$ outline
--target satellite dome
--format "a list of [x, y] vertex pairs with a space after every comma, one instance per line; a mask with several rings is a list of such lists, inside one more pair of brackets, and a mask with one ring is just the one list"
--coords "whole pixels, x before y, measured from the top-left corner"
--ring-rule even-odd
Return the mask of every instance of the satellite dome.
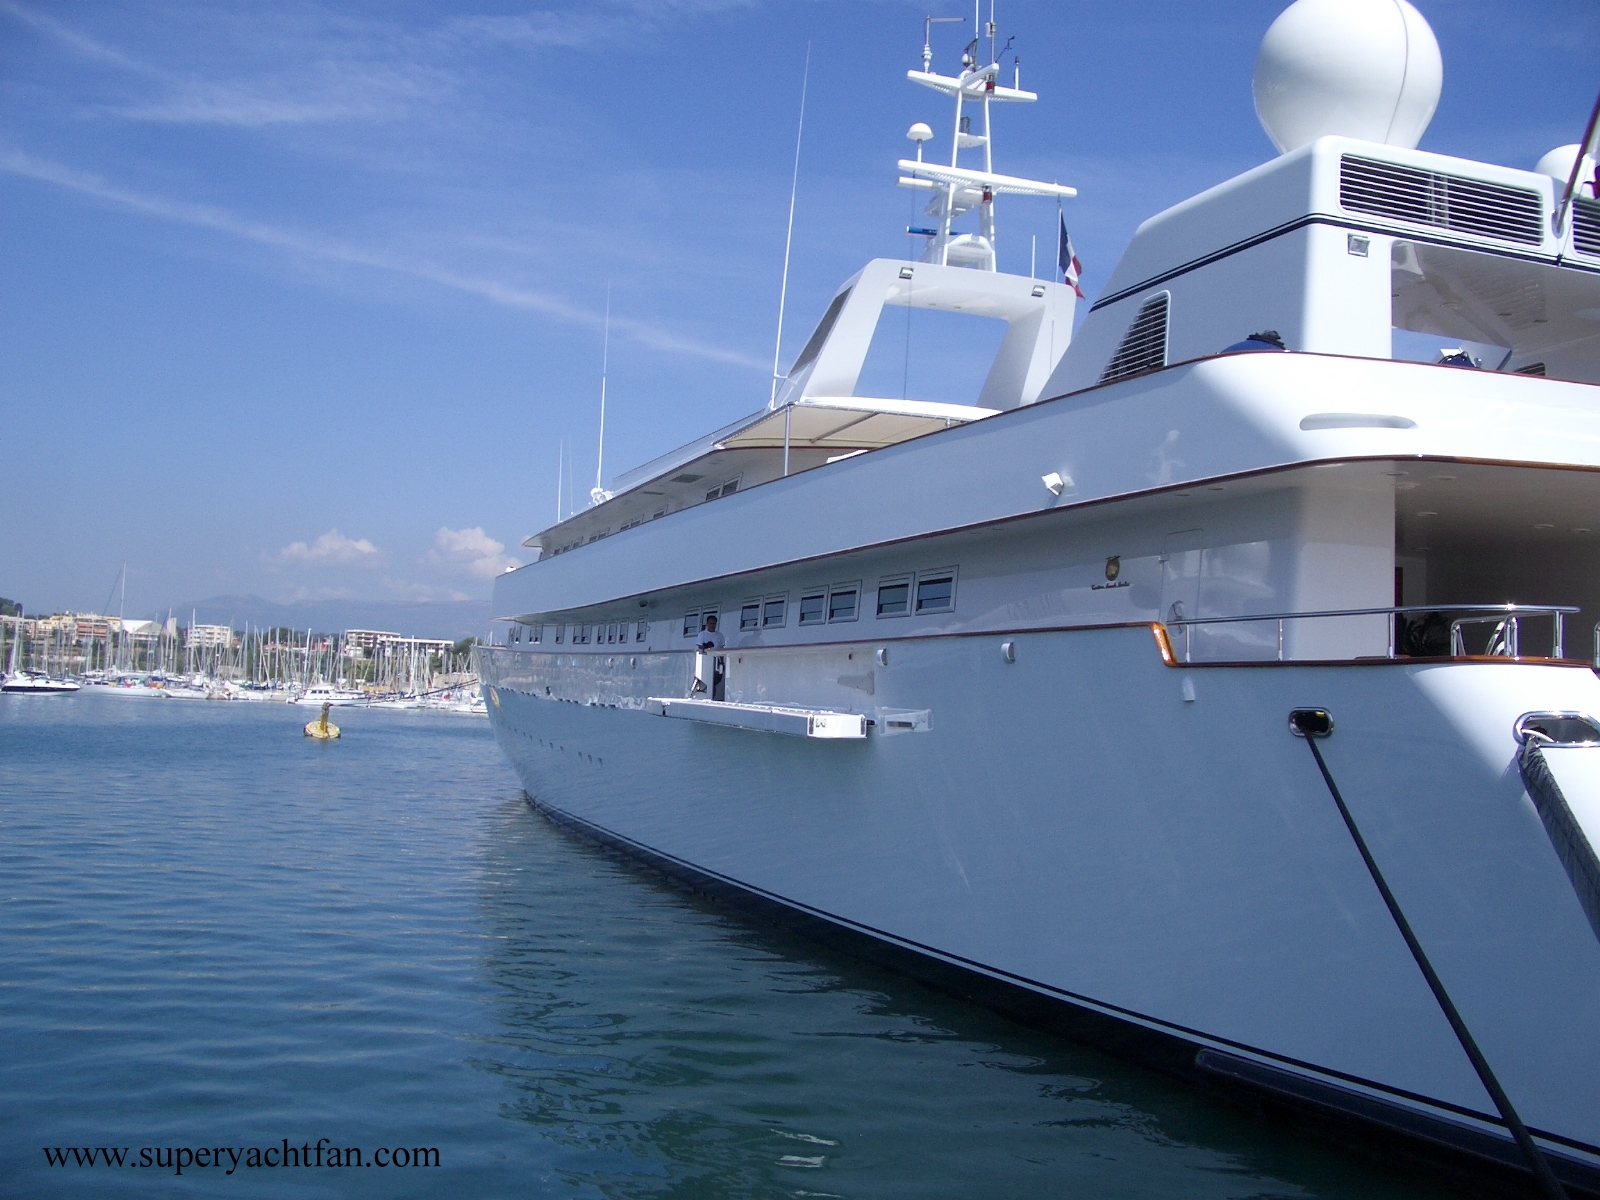
[[[1564, 187], [1571, 177], [1580, 149], [1578, 144], [1574, 143], [1556, 148], [1548, 152], [1540, 159], [1535, 168], [1538, 173], [1550, 176]], [[1589, 156], [1585, 156], [1585, 161], [1578, 180], [1580, 187], [1594, 177], [1596, 161]]]
[[1297, 0], [1270, 25], [1257, 55], [1252, 83], [1255, 108], [1266, 133], [1284, 154], [1325, 135], [1338, 135], [1414, 149], [1436, 110], [1442, 84], [1442, 63], [1437, 41], [1426, 19], [1406, 0]]

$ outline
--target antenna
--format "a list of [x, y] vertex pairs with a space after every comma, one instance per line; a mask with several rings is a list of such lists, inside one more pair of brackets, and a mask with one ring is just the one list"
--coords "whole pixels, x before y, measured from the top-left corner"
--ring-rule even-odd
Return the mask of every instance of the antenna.
[[944, 17], [926, 16], [925, 21], [925, 41], [922, 54], [923, 72], [926, 74], [931, 72], [932, 53], [931, 48], [931, 25], [937, 23], [964, 23], [964, 17]]
[[558, 451], [558, 472], [556, 522], [560, 523], [563, 518], [562, 511], [562, 491], [564, 472], [565, 448], [564, 439], [562, 439]]
[[802, 93], [794, 159], [788, 220], [780, 296], [769, 409], [775, 408], [778, 389], [781, 378], [780, 369], [782, 338], [786, 301], [787, 279], [789, 271], [800, 156], [809, 77], [809, 60], [811, 44], [808, 40], [803, 74]]
[[596, 486], [591, 490], [591, 503], [596, 505], [610, 498], [602, 486], [603, 452], [609, 340], [609, 316], [611, 296], [611, 282], [608, 280], [605, 310], [600, 403], [599, 441], [597, 455], [597, 463]]

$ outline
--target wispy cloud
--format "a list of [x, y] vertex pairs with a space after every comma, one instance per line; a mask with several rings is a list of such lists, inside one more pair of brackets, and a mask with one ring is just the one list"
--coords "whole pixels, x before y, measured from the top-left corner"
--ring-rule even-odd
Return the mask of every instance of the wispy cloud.
[[[344, 44], [323, 34], [304, 39], [295, 51], [277, 55], [272, 68], [256, 79], [243, 78], [250, 72], [235, 61], [230, 79], [221, 81], [159, 67], [88, 35], [49, 14], [6, 0], [0, 0], [0, 13], [32, 29], [82, 60], [111, 68], [144, 82], [152, 94], [127, 102], [90, 104], [78, 111], [142, 122], [247, 127], [393, 119], [405, 115], [414, 101], [436, 97], [446, 84], [440, 73], [416, 63], [386, 61], [380, 55], [387, 47]], [[248, 45], [261, 43], [260, 36], [242, 39]]]
[[728, 11], [756, 7], [756, 0], [613, 0], [560, 11], [534, 9], [520, 14], [500, 15], [474, 14], [453, 19], [440, 28], [439, 36], [446, 39], [482, 42], [520, 48], [575, 48], [646, 34], [666, 24]]
[[334, 527], [311, 542], [299, 541], [287, 545], [274, 556], [274, 561], [282, 565], [301, 565], [378, 566], [382, 559], [376, 546], [366, 539], [349, 538]]
[[[148, 216], [211, 230], [289, 253], [321, 260], [407, 275], [507, 307], [533, 312], [593, 329], [602, 326], [603, 316], [560, 298], [516, 284], [449, 268], [440, 264], [306, 234], [243, 217], [214, 206], [163, 198], [115, 185], [98, 176], [13, 149], [0, 149], [0, 172], [44, 182]], [[641, 321], [613, 316], [611, 330], [652, 348], [746, 368], [763, 369], [764, 361], [738, 351], [703, 343]]]
[[141, 74], [154, 75], [159, 73], [141, 62], [78, 31], [49, 15], [15, 3], [0, 2], [0, 13], [5, 15], [51, 38], [79, 56]]
[[462, 570], [474, 578], [487, 580], [522, 564], [520, 560], [505, 553], [505, 544], [487, 535], [481, 527], [457, 530], [441, 527], [435, 537], [435, 545], [424, 560], [434, 566]]
[[489, 47], [523, 54], [550, 49], [570, 50], [648, 35], [667, 23], [754, 5], [758, 0], [605, 0], [561, 11], [536, 9], [514, 14], [467, 14], [418, 29], [379, 19], [364, 20], [312, 3], [289, 14], [275, 9], [207, 11], [198, 5], [190, 17], [212, 30], [214, 38], [235, 48], [224, 80], [157, 66], [87, 34], [59, 18], [13, 0], [0, 0], [0, 14], [23, 24], [82, 60], [113, 68], [147, 82], [153, 94], [128, 102], [91, 106], [93, 114], [149, 123], [229, 126], [247, 128], [398, 119], [413, 113], [419, 101], [437, 102], [476, 73], [462, 62]]

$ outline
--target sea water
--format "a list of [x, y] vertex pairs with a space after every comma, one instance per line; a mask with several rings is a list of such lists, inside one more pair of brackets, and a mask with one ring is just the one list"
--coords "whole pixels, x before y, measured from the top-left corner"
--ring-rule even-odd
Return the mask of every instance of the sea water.
[[300, 735], [310, 710], [278, 704], [130, 698], [87, 690], [72, 696], [0, 696], [0, 1193], [7, 1196], [916, 1197], [1416, 1197], [1447, 1193], [1135, 1067], [1119, 1063], [716, 907], [561, 830], [529, 808], [481, 717], [336, 709], [343, 739], [322, 745]]

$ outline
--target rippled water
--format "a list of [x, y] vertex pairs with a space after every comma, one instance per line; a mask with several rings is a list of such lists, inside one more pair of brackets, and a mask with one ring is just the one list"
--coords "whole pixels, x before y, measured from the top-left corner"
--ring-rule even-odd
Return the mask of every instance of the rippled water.
[[[0, 697], [0, 1191], [7, 1195], [403, 1195], [633, 1197], [1421, 1197], [1425, 1186], [1152, 1076], [713, 907], [566, 834], [529, 810], [481, 719], [344, 710], [344, 740], [321, 746], [299, 736], [308, 710], [269, 705], [143, 700], [85, 692], [73, 697]], [[43, 1147], [272, 1147], [324, 1138], [339, 1147], [439, 1147], [438, 1169], [216, 1168], [46, 1167]]]

